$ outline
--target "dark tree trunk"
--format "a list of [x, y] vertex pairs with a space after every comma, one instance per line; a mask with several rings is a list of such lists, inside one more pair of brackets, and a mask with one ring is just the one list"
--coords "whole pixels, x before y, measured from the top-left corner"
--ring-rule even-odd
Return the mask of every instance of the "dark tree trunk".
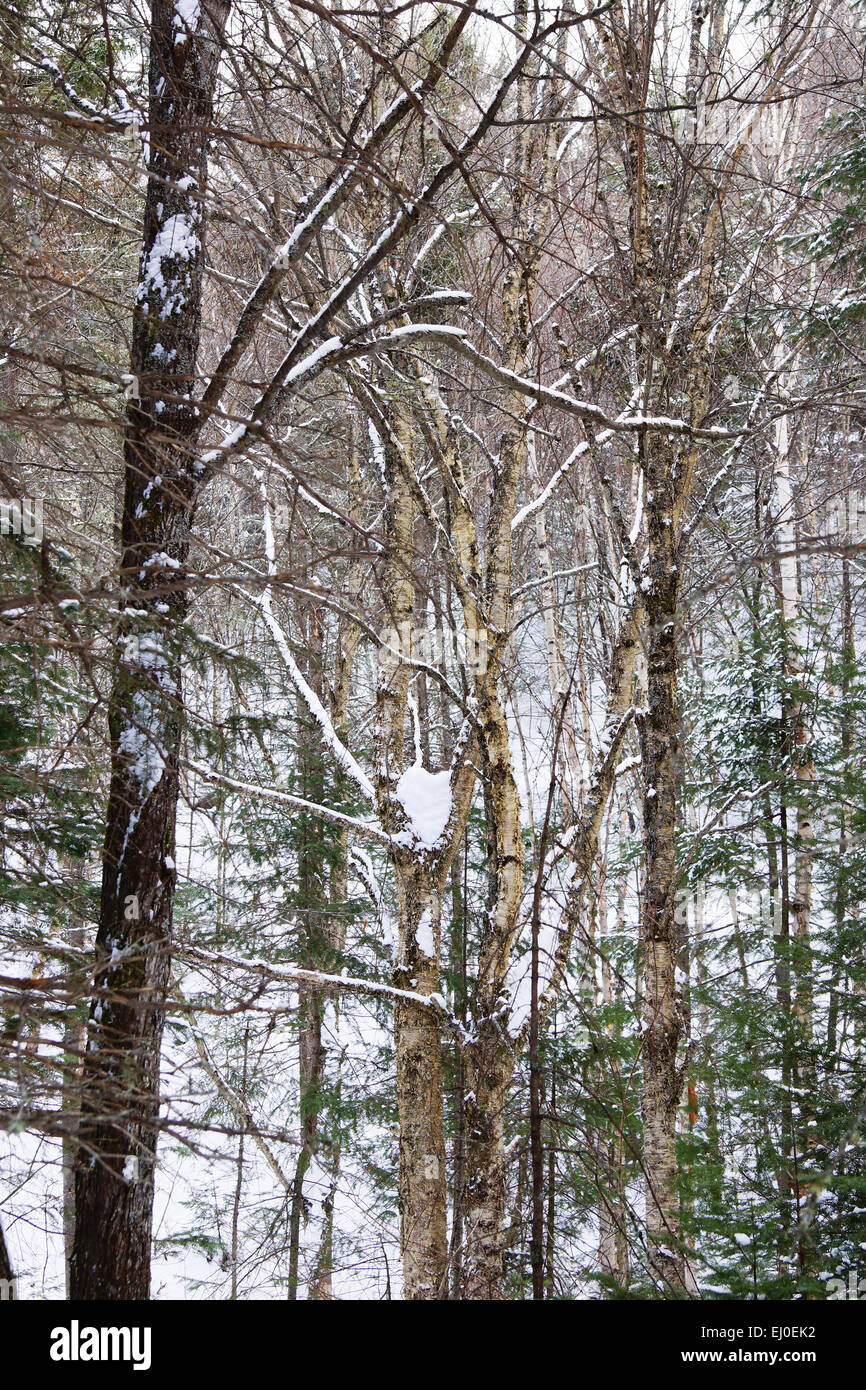
[[160, 1051], [168, 977], [175, 878], [175, 831], [182, 704], [181, 649], [187, 602], [184, 576], [191, 510], [201, 478], [192, 454], [200, 423], [193, 397], [200, 335], [207, 142], [221, 42], [229, 7], [228, 0], [207, 0], [193, 35], [183, 29], [171, 0], [153, 0], [149, 76], [149, 176], [145, 204], [140, 283], [133, 327], [130, 398], [124, 440], [125, 484], [122, 532], [122, 617], [117, 640], [118, 657], [109, 710], [112, 761], [96, 951], [99, 988], [92, 1001], [84, 1066], [75, 1199], [75, 1232], [69, 1272], [73, 1299], [145, 1299], [149, 1296], [152, 1211]]
[[[299, 992], [299, 1099], [301, 1144], [294, 1176], [290, 1220], [288, 1299], [296, 1300], [298, 1291], [301, 1232], [306, 1210], [303, 1192], [304, 1178], [318, 1147], [318, 1129], [325, 1061], [322, 1036], [325, 997], [315, 987], [302, 987]], [[328, 970], [332, 964], [329, 953], [325, 850], [321, 824], [313, 817], [297, 816], [298, 849], [298, 895], [297, 908], [300, 963], [311, 970]], [[328, 798], [324, 783], [324, 749], [318, 728], [299, 697], [298, 730], [298, 756], [301, 775], [300, 792], [306, 799], [323, 804]], [[318, 697], [322, 697], [322, 631], [315, 605], [309, 605], [305, 617], [308, 678]]]
[[0, 1297], [17, 1298], [14, 1272], [6, 1243], [3, 1228], [0, 1224]]

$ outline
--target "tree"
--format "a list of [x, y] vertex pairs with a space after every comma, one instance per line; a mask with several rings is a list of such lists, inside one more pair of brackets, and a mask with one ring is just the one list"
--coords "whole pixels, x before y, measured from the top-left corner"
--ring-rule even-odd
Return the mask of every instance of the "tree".
[[132, 390], [125, 429], [121, 622], [117, 637], [119, 656], [108, 712], [112, 753], [97, 950], [99, 989], [91, 1009], [82, 1080], [83, 1103], [75, 1202], [75, 1232], [70, 1266], [72, 1298], [146, 1299], [149, 1295], [153, 1175], [159, 1103], [159, 1060], [169, 968], [173, 897], [176, 878], [175, 833], [182, 712], [182, 634], [188, 605], [183, 573], [189, 551], [189, 524], [202, 470], [191, 449], [200, 425], [191, 389], [197, 379], [207, 190], [207, 142], [213, 118], [214, 91], [229, 6], [221, 1], [181, 11], [166, 0], [155, 0], [151, 16], [149, 74], [149, 163], [138, 293], [130, 362]]

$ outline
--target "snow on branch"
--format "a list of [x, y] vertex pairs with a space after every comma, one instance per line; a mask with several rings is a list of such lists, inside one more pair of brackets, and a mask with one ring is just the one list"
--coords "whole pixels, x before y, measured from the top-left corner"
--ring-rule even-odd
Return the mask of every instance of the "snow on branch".
[[275, 965], [260, 959], [245, 959], [206, 950], [188, 943], [178, 953], [178, 957], [186, 960], [193, 966], [210, 965], [257, 975], [262, 982], [271, 982], [278, 986], [297, 985], [323, 989], [338, 989], [347, 993], [375, 996], [388, 1000], [403, 1000], [428, 1008], [439, 1016], [460, 1035], [463, 1031], [460, 1022], [451, 1012], [443, 996], [437, 992], [425, 994], [345, 974], [334, 974], [293, 966]]
[[248, 782], [218, 772], [195, 760], [186, 760], [185, 766], [208, 783], [228, 791], [287, 806], [304, 811], [336, 825], [350, 829], [363, 836], [388, 846], [392, 841], [378, 823], [365, 820], [310, 801], [281, 789]]
[[641, 413], [625, 414], [611, 418], [599, 405], [578, 399], [555, 387], [549, 386], [522, 376], [498, 364], [477, 350], [467, 339], [462, 329], [440, 327], [430, 331], [429, 336], [436, 336], [502, 386], [534, 400], [540, 405], [550, 405], [598, 425], [611, 432], [629, 433], [635, 430], [651, 430], [711, 440], [726, 440], [738, 433], [719, 426], [696, 426], [678, 417], [646, 415]]
[[[372, 782], [340, 739], [327, 712], [318, 696], [306, 680], [296, 662], [285, 634], [272, 609], [271, 588], [268, 584], [260, 596], [252, 595], [252, 601], [258, 608], [273, 637], [293, 684], [319, 726], [323, 738], [338, 763], [372, 804], [375, 800], [375, 792]], [[271, 507], [263, 481], [261, 489], [264, 506], [264, 531], [269, 577], [276, 572], [274, 537], [271, 516]]]

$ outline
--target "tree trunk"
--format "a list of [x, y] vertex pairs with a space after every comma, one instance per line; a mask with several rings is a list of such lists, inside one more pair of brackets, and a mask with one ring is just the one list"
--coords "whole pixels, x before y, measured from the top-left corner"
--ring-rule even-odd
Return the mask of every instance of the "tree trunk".
[[646, 878], [642, 923], [644, 978], [642, 1049], [644, 1079], [642, 1106], [648, 1252], [651, 1268], [667, 1292], [677, 1294], [683, 1287], [676, 1146], [676, 1119], [682, 1083], [677, 1056], [682, 1027], [676, 992], [677, 946], [674, 909], [677, 884], [675, 853], [677, 772], [679, 744], [676, 703], [677, 679], [676, 627], [678, 583], [674, 536], [671, 461], [661, 447], [656, 459], [647, 448], [648, 588], [646, 592], [648, 707], [639, 723], [644, 793], [643, 805]]
[[0, 1298], [11, 1300], [17, 1299], [16, 1280], [2, 1225], [0, 1223]]
[[299, 1080], [301, 1145], [296, 1165], [291, 1202], [288, 1299], [296, 1300], [299, 1275], [300, 1236], [304, 1212], [303, 1185], [305, 1175], [317, 1148], [319, 1110], [324, 1058], [322, 1042], [323, 1002], [321, 992], [316, 988], [301, 986], [299, 993]]
[[[786, 754], [792, 764], [796, 787], [796, 833], [794, 863], [794, 891], [790, 906], [793, 917], [792, 964], [794, 979], [794, 1014], [797, 1030], [797, 1052], [794, 1060], [797, 1083], [803, 1092], [798, 1147], [803, 1154], [817, 1142], [811, 1100], [817, 1082], [812, 1054], [814, 997], [811, 954], [811, 919], [813, 864], [812, 806], [814, 801], [814, 768], [810, 747], [805, 682], [805, 642], [803, 633], [796, 550], [797, 539], [791, 471], [791, 450], [787, 416], [782, 416], [775, 426], [774, 495], [777, 511], [775, 543], [778, 549], [778, 569], [787, 687], [785, 714]], [[777, 348], [777, 363], [781, 361], [781, 340]]]
[[[615, 1112], [611, 1111], [605, 1123], [599, 1125], [594, 1136], [597, 1166], [599, 1241], [599, 1263], [602, 1276], [617, 1289], [626, 1289], [628, 1282], [628, 1253], [625, 1197], [623, 1179], [623, 1143], [615, 1121]], [[601, 1004], [606, 1010], [611, 1006], [613, 998], [608, 944], [606, 868], [598, 896], [599, 950], [601, 961]], [[593, 1085], [602, 1096], [606, 1082], [604, 1049], [599, 1049], [598, 1061], [594, 1067]], [[623, 876], [618, 897], [617, 924], [625, 924], [625, 880]]]
[[482, 687], [479, 715], [483, 731], [485, 798], [488, 810], [488, 852], [492, 899], [480, 962], [476, 999], [475, 1039], [465, 1050], [467, 1088], [466, 1121], [466, 1178], [463, 1203], [466, 1240], [464, 1260], [464, 1297], [480, 1301], [503, 1298], [505, 1189], [504, 1111], [515, 1063], [514, 1048], [507, 1035], [507, 1006], [503, 993], [522, 898], [524, 861], [518, 793], [513, 768], [504, 708], [496, 692], [496, 675], [488, 669]]
[[[404, 1273], [404, 1296], [411, 1300], [448, 1298], [447, 1269], [448, 1262], [445, 1154], [443, 1107], [442, 1053], [438, 1015], [430, 1008], [407, 1000], [396, 1000], [394, 1010], [398, 1107], [400, 1119], [399, 1186]], [[394, 977], [397, 987], [429, 995], [439, 990], [440, 891], [419, 875], [397, 875], [400, 901], [400, 944]], [[435, 956], [428, 955], [425, 946], [433, 945]]]
[[[454, 1047], [454, 1065], [455, 1077], [452, 1218], [450, 1249], [450, 1296], [454, 1301], [461, 1298], [464, 1234], [463, 1204], [465, 1175], [466, 1107], [466, 1081], [463, 1051], [458, 1040]], [[466, 1021], [467, 955], [467, 885], [464, 879], [467, 873], [468, 849], [464, 830], [462, 855], [455, 857], [451, 867], [452, 928], [451, 933], [451, 971], [453, 979], [457, 981], [455, 1007], [463, 1025]]]
[[70, 1280], [73, 1299], [145, 1299], [149, 1296], [152, 1210], [161, 1040], [168, 978], [175, 878], [175, 831], [182, 704], [181, 647], [187, 604], [183, 570], [187, 555], [190, 512], [198, 484], [190, 447], [199, 428], [198, 411], [192, 401], [200, 334], [207, 143], [221, 42], [229, 8], [227, 0], [212, 0], [201, 12], [194, 35], [177, 28], [178, 12], [170, 0], [153, 0], [150, 51], [149, 160], [139, 292], [133, 328], [130, 399], [125, 430], [125, 486], [122, 537], [123, 616], [118, 637], [119, 654], [109, 707], [112, 760], [96, 950], [101, 989], [92, 1002], [83, 1075], [83, 1098], [76, 1183], [76, 1216]]
[[[405, 471], [413, 465], [412, 427], [402, 407], [394, 408], [393, 435], [385, 450], [387, 490], [385, 527], [388, 545], [385, 583], [390, 615], [390, 638], [380, 652], [377, 700], [378, 743], [377, 756], [379, 809], [384, 827], [404, 841], [393, 853], [398, 902], [398, 936], [393, 976], [397, 989], [428, 995], [439, 992], [441, 900], [449, 861], [436, 865], [436, 856], [406, 842], [413, 835], [395, 788], [403, 771], [405, 726], [409, 689], [409, 667], [403, 658], [411, 655], [415, 589], [412, 573], [415, 508]], [[433, 1008], [400, 998], [394, 1007], [399, 1143], [398, 1182], [405, 1299], [414, 1300], [447, 1298], [447, 1195], [443, 1114], [443, 1080], [439, 1019]]]
[[[318, 1147], [318, 1125], [324, 1070], [323, 1029], [324, 997], [319, 989], [306, 985], [299, 986], [298, 1042], [299, 1052], [299, 1103], [301, 1144], [295, 1168], [290, 1216], [288, 1300], [297, 1299], [301, 1230], [305, 1211], [303, 1192], [304, 1178]], [[299, 957], [301, 965], [312, 970], [329, 969], [331, 962], [327, 958], [328, 945], [326, 873], [322, 824], [315, 817], [301, 815], [295, 819], [299, 836], [296, 910], [300, 940]], [[319, 728], [309, 714], [305, 701], [298, 697], [298, 753], [301, 796], [319, 805], [327, 799], [323, 779], [325, 751]], [[322, 631], [315, 603], [305, 604], [305, 641], [308, 657], [308, 681], [320, 699], [322, 694]]]
[[[61, 1105], [67, 1119], [62, 1142], [63, 1188], [63, 1219], [65, 1288], [67, 1300], [71, 1295], [71, 1259], [75, 1228], [75, 1180], [77, 1148], [76, 1137], [77, 1117], [80, 1105], [80, 1065], [84, 1039], [84, 1029], [80, 1003], [73, 1001], [69, 1006], [64, 1023], [64, 1065], [62, 1079]], [[77, 914], [70, 927], [70, 946], [77, 951], [84, 951], [85, 928]], [[83, 877], [80, 865], [74, 875], [73, 880], [77, 888]]]

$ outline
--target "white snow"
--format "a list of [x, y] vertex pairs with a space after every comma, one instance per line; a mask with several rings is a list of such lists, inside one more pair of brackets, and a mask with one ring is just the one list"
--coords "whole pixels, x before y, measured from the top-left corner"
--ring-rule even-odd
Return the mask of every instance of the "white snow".
[[417, 946], [424, 956], [431, 960], [435, 959], [436, 953], [435, 942], [432, 927], [432, 918], [429, 910], [425, 910], [417, 926], [415, 934]]
[[314, 369], [322, 359], [342, 346], [340, 337], [332, 336], [320, 344], [289, 371], [284, 380], [284, 385], [288, 385]]
[[138, 293], [139, 300], [145, 299], [151, 290], [157, 290], [163, 303], [159, 317], [166, 318], [183, 304], [183, 293], [178, 284], [177, 277], [169, 275], [169, 281], [174, 280], [174, 286], [167, 283], [163, 268], [163, 261], [174, 260], [186, 265], [191, 262], [200, 249], [200, 240], [189, 216], [179, 213], [168, 218], [160, 228], [147, 256]]
[[122, 752], [133, 761], [131, 769], [141, 787], [142, 801], [146, 800], [159, 782], [165, 768], [165, 759], [153, 740], [137, 728], [127, 727], [120, 732], [119, 745]]
[[183, 42], [195, 32], [200, 18], [200, 0], [175, 0], [174, 9], [173, 28], [175, 44]]
[[407, 817], [414, 839], [426, 848], [433, 848], [437, 846], [446, 828], [452, 807], [450, 784], [450, 774], [447, 769], [433, 773], [424, 768], [419, 761], [404, 771], [397, 783], [395, 793]]

